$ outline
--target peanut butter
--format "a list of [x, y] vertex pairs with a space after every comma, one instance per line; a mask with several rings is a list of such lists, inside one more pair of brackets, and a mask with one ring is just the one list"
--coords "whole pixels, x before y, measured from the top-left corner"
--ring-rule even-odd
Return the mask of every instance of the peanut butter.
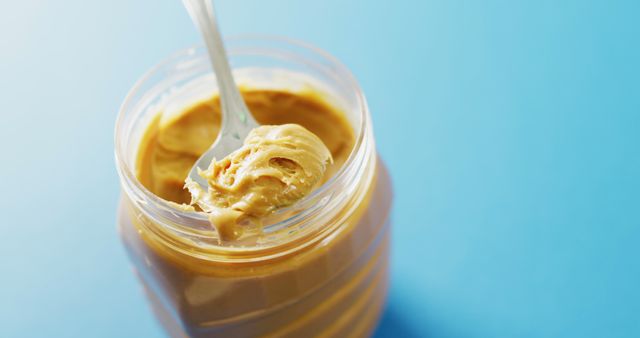
[[[345, 162], [354, 143], [353, 131], [342, 113], [324, 100], [322, 95], [312, 91], [295, 93], [275, 90], [243, 90], [243, 97], [254, 117], [264, 127], [259, 127], [247, 138], [245, 146], [227, 158], [214, 162], [210, 168], [203, 173], [210, 183], [211, 190], [192, 197], [184, 185], [189, 171], [195, 162], [213, 143], [219, 131], [220, 121], [219, 100], [217, 96], [197, 103], [176, 114], [167, 117], [161, 112], [151, 121], [141, 143], [136, 166], [138, 179], [150, 191], [164, 199], [179, 204], [183, 210], [188, 210], [192, 200], [211, 215], [221, 237], [229, 239], [238, 236], [242, 229], [228, 225], [248, 220], [254, 221], [276, 209], [293, 203], [330, 178]], [[253, 149], [254, 153], [263, 148], [268, 150], [258, 157], [244, 158]], [[256, 176], [247, 172], [263, 170]]]
[[[340, 227], [320, 239], [293, 251], [280, 247], [269, 249], [274, 258], [243, 261], [244, 252], [230, 251], [220, 256], [202, 256], [189, 248], [198, 244], [187, 238], [176, 241], [164, 227], [156, 227], [155, 223], [126, 198], [119, 222], [125, 243], [134, 261], [157, 315], [172, 337], [223, 337], [246, 336], [299, 337], [365, 337], [370, 335], [380, 314], [386, 292], [388, 245], [388, 215], [391, 195], [388, 177], [382, 166], [377, 166], [375, 178], [360, 185], [367, 192], [357, 206], [344, 209], [349, 213], [331, 221], [339, 222]], [[220, 120], [218, 99], [214, 97], [194, 104], [175, 114], [160, 113], [148, 123], [138, 150], [136, 174], [140, 182], [153, 193], [187, 210], [192, 197], [183, 185], [191, 166], [202, 153], [207, 150], [217, 135]], [[334, 162], [326, 162], [327, 154], [316, 149], [317, 158], [306, 161], [316, 182], [292, 182], [310, 190], [330, 179], [344, 164], [355, 143], [353, 132], [343, 113], [315, 92], [293, 92], [264, 90], [245, 90], [243, 96], [255, 118], [266, 130], [282, 125], [274, 138], [279, 139], [290, 123], [298, 124], [317, 136], [328, 150]], [[229, 172], [223, 175], [220, 169], [227, 166], [224, 160], [215, 162], [204, 175], [225, 188], [233, 176], [234, 182], [243, 178]], [[235, 160], [249, 168], [250, 164], [237, 154], [229, 157], [229, 164]], [[243, 195], [240, 188], [236, 197], [229, 197], [229, 202], [240, 200]], [[321, 159], [325, 159], [324, 175], [318, 172]], [[290, 165], [284, 160], [280, 165], [283, 171]], [[262, 167], [256, 161], [253, 169]], [[275, 177], [287, 175], [274, 172]]]
[[261, 219], [279, 208], [291, 205], [310, 193], [324, 175], [327, 163], [331, 161], [331, 153], [317, 136], [298, 124], [286, 124], [275, 126], [263, 125], [252, 130], [246, 138], [243, 146], [221, 160], [213, 159], [209, 168], [199, 174], [209, 182], [207, 192], [197, 183], [187, 178], [186, 185], [192, 196], [192, 204], [196, 204], [209, 214], [210, 221], [216, 228], [221, 239], [226, 240], [239, 238], [244, 228], [240, 224], [261, 225]]

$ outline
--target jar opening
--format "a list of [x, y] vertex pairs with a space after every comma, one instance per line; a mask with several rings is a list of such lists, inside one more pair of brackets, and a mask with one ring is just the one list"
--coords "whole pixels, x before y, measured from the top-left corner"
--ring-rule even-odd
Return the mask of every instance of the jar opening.
[[[294, 239], [292, 232], [303, 234], [312, 230], [314, 224], [321, 223], [318, 218], [325, 218], [328, 210], [338, 210], [350, 196], [365, 173], [365, 167], [373, 155], [374, 150], [366, 101], [356, 81], [350, 72], [334, 58], [325, 52], [304, 43], [276, 37], [254, 37], [229, 38], [226, 43], [235, 76], [241, 79], [246, 78], [262, 86], [273, 85], [274, 74], [278, 73], [289, 78], [293, 75], [312, 81], [311, 85], [326, 92], [345, 112], [354, 132], [355, 142], [345, 163], [330, 179], [307, 196], [293, 205], [278, 211], [267, 221], [258, 240], [252, 245], [263, 247], [282, 240], [282, 235], [288, 236], [288, 240]], [[121, 107], [115, 127], [115, 154], [117, 167], [123, 189], [129, 200], [149, 218], [176, 234], [210, 246], [223, 246], [230, 250], [242, 243], [220, 243], [214, 240], [217, 236], [205, 213], [179, 210], [174, 204], [155, 195], [139, 182], [135, 173], [135, 162], [141, 137], [153, 112], [158, 112], [160, 106], [165, 105], [171, 94], [198, 81], [206, 87], [215, 85], [215, 79], [212, 75], [204, 47], [194, 47], [178, 52], [154, 67], [141, 78], [127, 95]], [[270, 70], [260, 74], [260, 70]]]

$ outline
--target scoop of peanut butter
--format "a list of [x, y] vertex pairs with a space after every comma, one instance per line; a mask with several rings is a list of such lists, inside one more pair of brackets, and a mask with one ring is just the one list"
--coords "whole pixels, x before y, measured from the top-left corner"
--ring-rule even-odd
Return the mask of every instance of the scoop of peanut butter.
[[276, 210], [293, 204], [311, 192], [323, 177], [328, 163], [332, 161], [331, 152], [317, 136], [298, 124], [286, 124], [282, 125], [263, 125], [252, 130], [245, 140], [243, 146], [221, 160], [214, 159], [208, 169], [199, 173], [208, 183], [208, 191], [203, 190], [197, 183], [187, 179], [186, 186], [192, 194], [192, 205], [196, 204], [209, 214], [210, 219], [222, 240], [231, 240], [242, 236], [244, 226], [248, 224], [261, 224], [260, 220]]

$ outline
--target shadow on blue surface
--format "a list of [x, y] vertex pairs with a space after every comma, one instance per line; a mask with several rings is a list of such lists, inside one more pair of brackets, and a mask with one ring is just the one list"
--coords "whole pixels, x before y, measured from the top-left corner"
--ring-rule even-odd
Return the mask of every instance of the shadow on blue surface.
[[393, 303], [388, 303], [383, 314], [380, 322], [372, 338], [391, 338], [400, 337], [404, 338], [425, 337], [419, 334], [419, 330], [411, 326], [412, 324], [402, 318], [398, 311], [395, 307]]

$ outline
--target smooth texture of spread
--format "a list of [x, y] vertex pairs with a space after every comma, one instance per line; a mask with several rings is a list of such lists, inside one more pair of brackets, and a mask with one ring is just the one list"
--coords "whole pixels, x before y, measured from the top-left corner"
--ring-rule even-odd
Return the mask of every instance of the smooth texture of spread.
[[187, 178], [186, 186], [192, 195], [192, 204], [196, 204], [209, 215], [211, 222], [216, 228], [221, 239], [226, 240], [236, 239], [242, 235], [244, 226], [261, 226], [261, 219], [279, 208], [291, 205], [310, 193], [317, 185], [324, 175], [328, 163], [332, 160], [331, 153], [319, 138], [305, 128], [297, 124], [286, 124], [282, 125], [263, 125], [252, 130], [246, 138], [242, 147], [220, 160], [214, 159], [208, 169], [199, 173], [208, 182], [208, 189], [204, 190], [199, 184]]
[[[193, 197], [184, 186], [189, 171], [195, 162], [213, 143], [219, 131], [220, 121], [219, 97], [215, 96], [209, 99], [198, 102], [176, 113], [166, 114], [161, 111], [150, 121], [139, 147], [136, 166], [137, 179], [151, 192], [168, 201], [176, 203], [176, 207], [188, 211]], [[307, 135], [306, 142], [316, 158], [301, 159], [307, 163], [316, 162], [308, 169], [315, 179], [302, 181], [291, 180], [285, 183], [291, 183], [308, 193], [314, 187], [323, 183], [336, 173], [347, 159], [354, 143], [353, 131], [342, 113], [326, 101], [322, 95], [314, 91], [292, 92], [281, 90], [250, 90], [244, 89], [242, 93], [246, 103], [256, 120], [262, 125], [298, 124], [317, 137], [311, 138]], [[244, 182], [242, 187], [238, 186], [236, 192], [228, 196], [228, 207], [243, 199], [239, 196], [246, 192], [250, 180], [239, 180]], [[288, 191], [273, 205], [284, 206], [302, 195]], [[218, 191], [227, 193], [231, 191], [219, 182], [237, 177], [225, 174], [215, 179]], [[237, 236], [237, 229], [219, 227], [221, 237], [233, 238]], [[271, 165], [280, 165], [282, 171], [286, 171], [290, 162], [274, 159]], [[329, 158], [333, 158], [333, 162], [327, 162], [322, 174], [318, 162], [325, 162]], [[250, 213], [252, 217], [257, 217], [272, 208], [265, 208], [264, 210]], [[288, 127], [280, 131], [300, 133], [300, 129]], [[204, 173], [213, 177], [222, 173], [215, 173], [208, 171]], [[317, 143], [318, 138], [322, 142], [329, 154]], [[263, 136], [257, 133], [251, 143]], [[216, 198], [218, 204], [225, 198]], [[269, 188], [271, 193], [278, 188]], [[233, 219], [233, 214], [225, 214]], [[218, 223], [225, 219], [219, 217]], [[268, 191], [262, 190], [263, 195]]]

